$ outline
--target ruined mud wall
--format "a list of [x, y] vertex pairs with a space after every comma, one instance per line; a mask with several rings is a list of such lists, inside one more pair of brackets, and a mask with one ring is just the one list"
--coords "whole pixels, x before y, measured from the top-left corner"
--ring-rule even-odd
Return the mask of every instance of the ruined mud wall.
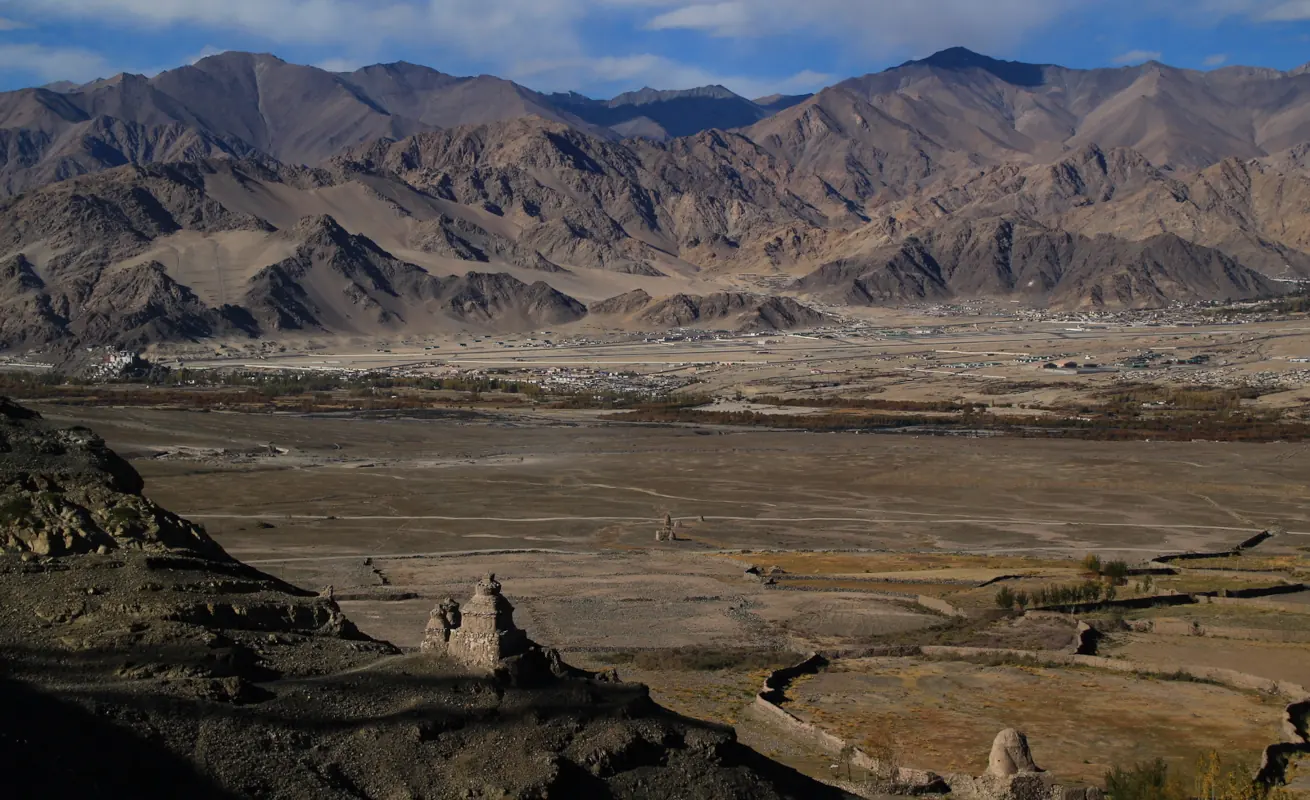
[[1291, 643], [1310, 643], [1310, 630], [1278, 630], [1209, 625], [1180, 619], [1137, 620], [1127, 624], [1136, 632], [1170, 636], [1192, 636], [1252, 641]]
[[[899, 648], [883, 657], [922, 657], [952, 660], [969, 660], [988, 657], [1007, 658], [1050, 666], [1085, 666], [1124, 674], [1183, 675], [1239, 690], [1260, 692], [1285, 697], [1293, 700], [1285, 709], [1283, 725], [1286, 740], [1266, 746], [1258, 779], [1269, 785], [1283, 784], [1288, 766], [1297, 755], [1310, 754], [1310, 691], [1301, 685], [1221, 668], [1181, 664], [1141, 663], [1090, 655], [1012, 649], [924, 645]], [[835, 755], [848, 753], [852, 765], [877, 774], [891, 768], [846, 741], [790, 713], [779, 705], [786, 700], [785, 689], [800, 675], [816, 674], [830, 663], [828, 657], [815, 653], [800, 663], [768, 673], [749, 710], [758, 717], [782, 726], [792, 733]], [[899, 768], [897, 780], [911, 786], [939, 785], [943, 779], [932, 772]]]
[[1112, 658], [1045, 651], [1034, 651], [1009, 649], [926, 645], [919, 648], [922, 655], [931, 658], [956, 659], [964, 660], [989, 657], [1009, 658], [1052, 666], [1087, 666], [1122, 673], [1139, 673], [1159, 675], [1183, 674], [1195, 679], [1209, 681], [1240, 690], [1257, 691], [1284, 697], [1298, 701], [1310, 699], [1310, 691], [1298, 684], [1266, 678], [1223, 668], [1183, 664], [1135, 662]]
[[1261, 766], [1256, 780], [1267, 785], [1278, 785], [1286, 782], [1288, 768], [1296, 757], [1310, 754], [1310, 699], [1290, 704], [1285, 709], [1283, 723], [1283, 731], [1287, 741], [1271, 744], [1264, 750]]
[[881, 762], [841, 738], [799, 718], [782, 708], [779, 704], [785, 701], [785, 690], [791, 682], [802, 675], [816, 674], [829, 664], [828, 658], [816, 653], [798, 664], [773, 671], [766, 676], [762, 688], [749, 708], [756, 716], [780, 725], [823, 750], [837, 756], [848, 754], [851, 765], [882, 776], [895, 767], [896, 774], [890, 777], [898, 784], [922, 791], [943, 790], [947, 787], [940, 777], [930, 771], [899, 768]]

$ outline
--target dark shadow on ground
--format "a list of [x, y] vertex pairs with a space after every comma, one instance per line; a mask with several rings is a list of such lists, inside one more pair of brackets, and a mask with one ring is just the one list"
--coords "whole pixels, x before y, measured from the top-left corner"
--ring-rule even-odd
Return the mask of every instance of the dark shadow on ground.
[[236, 797], [217, 786], [187, 761], [125, 727], [95, 716], [79, 705], [61, 700], [18, 681], [0, 679], [0, 766], [4, 787], [0, 793], [11, 800], [62, 798], [94, 799], [99, 798], [187, 798], [191, 800], [219, 800]]

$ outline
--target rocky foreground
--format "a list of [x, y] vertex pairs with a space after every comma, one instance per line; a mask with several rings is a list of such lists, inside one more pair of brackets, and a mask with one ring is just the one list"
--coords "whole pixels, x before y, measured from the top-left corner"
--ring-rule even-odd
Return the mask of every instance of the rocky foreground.
[[28, 410], [0, 398], [0, 758], [6, 797], [621, 798], [819, 798], [844, 796], [738, 744], [731, 730], [680, 717], [654, 704], [644, 686], [597, 679], [546, 658], [547, 670], [510, 676], [470, 670], [442, 653], [404, 653], [357, 630], [329, 596], [298, 589], [230, 558], [204, 531], [143, 498], [141, 477], [89, 430], [55, 428]]

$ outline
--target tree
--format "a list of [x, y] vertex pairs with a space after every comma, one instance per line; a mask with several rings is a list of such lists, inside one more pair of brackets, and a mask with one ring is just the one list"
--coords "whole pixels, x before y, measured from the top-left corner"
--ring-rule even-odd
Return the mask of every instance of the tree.
[[852, 780], [852, 765], [855, 749], [854, 744], [847, 742], [842, 748], [840, 754], [841, 761], [845, 764], [847, 772], [847, 777], [848, 781]]
[[1100, 575], [1102, 571], [1102, 560], [1097, 554], [1088, 554], [1083, 560], [1082, 565], [1087, 572], [1093, 574]]
[[1121, 585], [1125, 582], [1126, 578], [1129, 573], [1129, 566], [1124, 560], [1114, 560], [1104, 564], [1100, 574], [1109, 579], [1114, 585]]

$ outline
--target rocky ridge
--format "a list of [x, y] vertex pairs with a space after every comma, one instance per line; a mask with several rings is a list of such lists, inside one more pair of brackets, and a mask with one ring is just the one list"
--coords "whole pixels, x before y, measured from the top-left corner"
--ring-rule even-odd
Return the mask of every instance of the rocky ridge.
[[789, 297], [765, 296], [747, 293], [721, 292], [703, 296], [679, 294], [657, 299], [639, 289], [592, 305], [589, 310], [592, 315], [627, 320], [649, 329], [688, 328], [727, 330], [736, 332], [777, 331], [816, 327], [829, 321], [827, 316]]

